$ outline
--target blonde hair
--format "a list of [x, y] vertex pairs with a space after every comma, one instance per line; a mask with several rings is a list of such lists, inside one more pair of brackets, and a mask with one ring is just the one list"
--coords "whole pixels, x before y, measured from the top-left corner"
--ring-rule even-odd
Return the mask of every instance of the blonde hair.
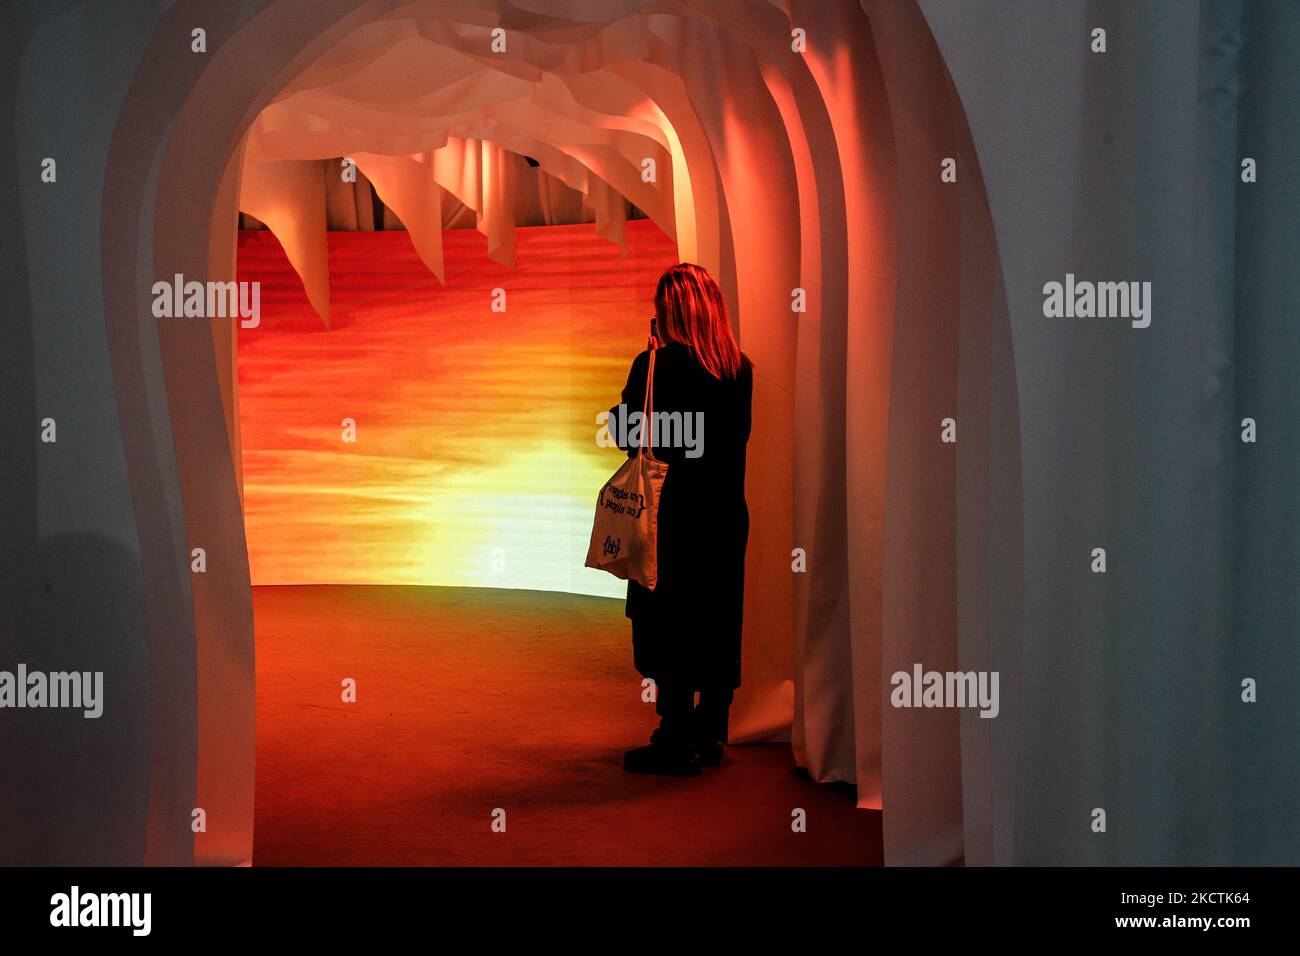
[[747, 359], [743, 356], [730, 325], [726, 303], [716, 280], [705, 268], [692, 263], [678, 263], [667, 270], [659, 279], [655, 295], [655, 303], [658, 331], [664, 341], [686, 344], [703, 367], [716, 378], [734, 378]]

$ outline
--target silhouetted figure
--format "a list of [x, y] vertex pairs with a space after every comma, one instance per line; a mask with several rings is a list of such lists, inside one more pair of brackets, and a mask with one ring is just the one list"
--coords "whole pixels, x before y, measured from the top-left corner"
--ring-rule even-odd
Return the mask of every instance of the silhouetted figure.
[[[652, 433], [655, 457], [669, 464], [658, 511], [658, 580], [654, 591], [629, 581], [625, 613], [631, 621], [635, 668], [656, 682], [659, 723], [648, 745], [627, 751], [623, 767], [631, 772], [698, 775], [701, 765], [719, 766], [728, 731], [728, 718], [735, 688], [739, 687], [745, 552], [750, 522], [744, 492], [746, 449], [751, 424], [752, 364], [739, 348], [730, 327], [725, 302], [714, 278], [700, 266], [684, 263], [672, 267], [660, 278], [655, 297], [656, 316], [652, 329], [662, 345], [657, 351], [652, 400], [660, 431]], [[643, 407], [649, 352], [643, 350], [633, 362], [622, 396], [623, 409], [640, 414]], [[609, 428], [614, 435], [619, 409], [613, 409]], [[636, 442], [621, 445], [635, 455]]]

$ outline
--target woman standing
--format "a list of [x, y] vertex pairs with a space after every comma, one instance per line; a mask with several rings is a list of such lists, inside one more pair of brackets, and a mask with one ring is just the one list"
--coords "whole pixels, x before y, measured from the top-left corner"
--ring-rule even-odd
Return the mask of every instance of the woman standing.
[[[740, 680], [740, 665], [745, 553], [750, 522], [744, 492], [746, 449], [751, 423], [752, 363], [740, 350], [730, 326], [725, 302], [716, 280], [699, 265], [681, 263], [664, 272], [656, 288], [653, 334], [662, 345], [657, 349], [652, 399], [655, 419], [682, 425], [653, 432], [655, 456], [670, 466], [660, 494], [657, 555], [658, 581], [653, 592], [630, 580], [625, 612], [631, 623], [635, 668], [657, 685], [656, 710], [661, 720], [648, 745], [627, 751], [623, 767], [631, 772], [695, 776], [702, 765], [719, 766], [727, 734], [729, 709]], [[634, 359], [622, 397], [622, 409], [639, 410], [643, 408], [649, 352], [645, 350]], [[617, 409], [611, 411], [611, 435], [617, 423]]]

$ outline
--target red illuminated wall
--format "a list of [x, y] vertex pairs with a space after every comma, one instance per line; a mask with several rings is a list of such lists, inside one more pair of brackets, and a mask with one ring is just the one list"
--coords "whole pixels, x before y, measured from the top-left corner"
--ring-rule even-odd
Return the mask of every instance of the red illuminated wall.
[[[618, 465], [621, 452], [597, 445], [595, 414], [617, 403], [632, 357], [644, 346], [655, 281], [676, 256], [674, 244], [650, 221], [628, 222], [628, 258], [587, 224], [518, 229], [516, 270], [489, 260], [485, 237], [472, 229], [445, 232], [446, 288], [420, 263], [405, 231], [331, 233], [332, 330], [325, 331], [272, 234], [246, 231], [240, 237], [239, 278], [262, 283], [262, 323], [239, 331], [238, 366], [245, 513], [253, 584], [354, 583], [509, 587], [621, 596], [626, 585], [607, 574], [583, 567], [597, 489]], [[505, 289], [505, 313], [491, 311], [494, 288]], [[343, 441], [343, 419], [355, 420], [355, 442]]]

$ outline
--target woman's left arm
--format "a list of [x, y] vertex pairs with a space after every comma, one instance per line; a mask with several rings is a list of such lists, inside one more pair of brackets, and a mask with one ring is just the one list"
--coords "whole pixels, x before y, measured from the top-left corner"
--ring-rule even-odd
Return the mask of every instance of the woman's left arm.
[[629, 430], [626, 425], [620, 428], [620, 410], [625, 414], [642, 411], [644, 406], [645, 387], [648, 370], [648, 352], [644, 351], [633, 360], [621, 398], [621, 406], [616, 406], [610, 409], [607, 425], [611, 439], [631, 457], [639, 446], [624, 444], [621, 440]]

